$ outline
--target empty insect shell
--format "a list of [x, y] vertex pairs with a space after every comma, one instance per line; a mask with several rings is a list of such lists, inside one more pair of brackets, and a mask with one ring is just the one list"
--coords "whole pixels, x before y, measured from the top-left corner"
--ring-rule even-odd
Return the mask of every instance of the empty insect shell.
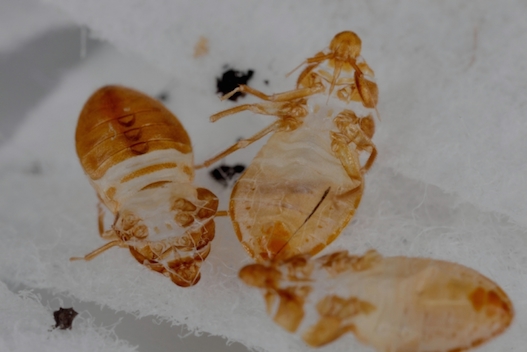
[[244, 267], [239, 274], [243, 281], [262, 290], [269, 314], [273, 316], [274, 321], [288, 331], [299, 333], [306, 343], [316, 348], [335, 340], [346, 333], [352, 333], [363, 343], [374, 346], [378, 352], [433, 352], [462, 351], [481, 344], [504, 331], [513, 319], [513, 307], [505, 292], [496, 284], [476, 271], [458, 264], [432, 259], [401, 257], [383, 257], [372, 249], [362, 256], [349, 255], [345, 250], [314, 259], [307, 256], [296, 256], [280, 263], [255, 264]]
[[179, 286], [191, 286], [199, 281], [201, 264], [208, 255], [215, 230], [214, 218], [218, 204], [218, 198], [210, 191], [193, 185], [194, 173], [192, 147], [187, 133], [179, 120], [158, 101], [140, 92], [121, 86], [105, 86], [96, 91], [84, 105], [79, 118], [76, 133], [76, 150], [82, 165], [101, 201], [116, 217], [111, 229], [105, 230], [103, 222], [104, 212], [99, 205], [99, 231], [101, 238], [111, 241], [80, 259], [90, 260], [104, 251], [114, 246], [126, 247], [138, 262], [169, 277]]
[[295, 89], [287, 92], [268, 95], [242, 84], [224, 98], [238, 92], [251, 94], [265, 101], [258, 103], [241, 105], [218, 113], [211, 117], [212, 121], [246, 110], [259, 114], [275, 116], [276, 121], [249, 139], [242, 140], [204, 163], [200, 167], [209, 165], [271, 133], [270, 137], [235, 185], [231, 195], [229, 213], [239, 240], [250, 255], [259, 262], [287, 258], [299, 254], [315, 254], [324, 248], [336, 238], [348, 224], [360, 203], [364, 187], [364, 175], [372, 165], [377, 154], [372, 138], [375, 130], [374, 118], [377, 101], [377, 88], [372, 71], [360, 55], [361, 41], [355, 33], [347, 31], [336, 35], [331, 42], [329, 49], [306, 60]]

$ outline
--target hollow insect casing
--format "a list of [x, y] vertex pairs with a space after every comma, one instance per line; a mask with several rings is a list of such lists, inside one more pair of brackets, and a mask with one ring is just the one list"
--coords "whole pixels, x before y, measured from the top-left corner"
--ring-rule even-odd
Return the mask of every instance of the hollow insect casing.
[[480, 345], [503, 332], [511, 323], [514, 315], [513, 306], [508, 296], [497, 284], [474, 270], [455, 263], [431, 259], [403, 257], [384, 257], [371, 249], [362, 256], [351, 255], [344, 251], [334, 253], [315, 259], [305, 256], [294, 257], [284, 261], [249, 265], [240, 270], [240, 277], [244, 282], [261, 290], [267, 305], [267, 310], [277, 324], [291, 332], [297, 333], [311, 346], [318, 347], [329, 343], [348, 333], [352, 333], [363, 343], [373, 346], [379, 352], [403, 352], [464, 351]]
[[193, 185], [194, 173], [192, 147], [187, 133], [178, 119], [159, 102], [140, 92], [121, 86], [105, 86], [96, 91], [84, 105], [79, 118], [76, 133], [76, 149], [82, 166], [102, 203], [115, 215], [114, 223], [109, 230], [104, 230], [102, 208], [99, 215], [99, 231], [102, 238], [111, 241], [82, 258], [72, 258], [89, 260], [112, 246], [127, 247], [137, 261], [155, 271], [163, 273], [179, 286], [191, 286], [200, 279], [199, 269], [210, 251], [210, 243], [214, 236], [214, 218], [218, 203], [217, 197], [210, 191]]
[[237, 92], [251, 94], [264, 101], [252, 104], [244, 104], [218, 113], [210, 117], [212, 121], [246, 110], [260, 114], [274, 116], [276, 121], [250, 138], [241, 141], [203, 163], [207, 166], [267, 135], [272, 134], [235, 185], [231, 194], [229, 213], [236, 233], [243, 247], [256, 261], [281, 260], [300, 254], [316, 254], [337, 238], [350, 221], [359, 205], [364, 190], [364, 175], [372, 165], [377, 154], [375, 146], [371, 140], [375, 130], [374, 117], [377, 101], [377, 90], [372, 71], [360, 55], [361, 41], [355, 33], [347, 31], [338, 34], [334, 37], [328, 49], [305, 61], [305, 67], [298, 78], [296, 88], [290, 91], [268, 95], [242, 84], [227, 96]]
[[303, 125], [292, 131], [279, 131], [272, 135], [268, 142], [258, 153], [237, 183], [232, 191], [229, 210], [234, 227], [239, 239], [252, 256], [259, 262], [269, 260], [282, 259], [303, 253], [315, 254], [334, 240], [351, 219], [361, 200], [363, 188], [363, 178], [357, 167], [355, 179], [351, 179], [339, 160], [333, 156], [328, 124], [321, 118], [325, 111], [321, 110], [318, 114], [307, 115]]

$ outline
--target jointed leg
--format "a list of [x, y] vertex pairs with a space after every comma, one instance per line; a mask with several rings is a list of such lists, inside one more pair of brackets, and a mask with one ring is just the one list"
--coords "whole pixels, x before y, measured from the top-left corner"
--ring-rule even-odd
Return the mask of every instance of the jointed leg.
[[376, 83], [371, 81], [367, 80], [357, 66], [354, 76], [355, 78], [355, 83], [359, 94], [362, 100], [364, 107], [369, 108], [374, 108], [378, 117], [380, 116], [377, 109], [378, 97], [378, 88]]
[[225, 110], [219, 112], [213, 115], [211, 115], [210, 120], [211, 122], [215, 122], [221, 118], [226, 116], [235, 114], [240, 112], [249, 110], [254, 113], [264, 115], [276, 115], [276, 112], [280, 107], [273, 109], [269, 107], [262, 104], [256, 104], [245, 104], [241, 105]]
[[331, 135], [332, 141], [332, 150], [337, 158], [339, 159], [346, 172], [350, 178], [356, 185], [356, 189], [360, 188], [362, 184], [363, 180], [360, 162], [358, 154], [353, 152], [349, 149], [348, 144], [344, 135], [333, 132]]
[[370, 168], [376, 159], [377, 153], [376, 147], [372, 144], [372, 150], [368, 159], [365, 164], [361, 169], [362, 173], [366, 173]]
[[117, 237], [114, 230], [112, 229], [105, 231], [104, 228], [104, 218], [105, 214], [104, 209], [100, 201], [97, 206], [98, 214], [98, 229], [100, 237], [107, 240], [114, 238], [118, 238]]
[[244, 148], [268, 134], [282, 129], [291, 130], [296, 129], [302, 122], [301, 118], [305, 117], [308, 112], [305, 106], [305, 101], [304, 97], [317, 93], [320, 87], [305, 88], [269, 96], [259, 91], [245, 85], [241, 85], [226, 96], [228, 97], [236, 92], [244, 92], [252, 94], [264, 100], [270, 101], [269, 103], [257, 104], [245, 104], [218, 113], [211, 116], [211, 121], [214, 122], [223, 117], [243, 111], [248, 110], [258, 114], [278, 116], [279, 120], [267, 127], [250, 138], [239, 141], [235, 144], [216, 156], [199, 165], [195, 165], [195, 169], [206, 167], [221, 159], [239, 149]]
[[238, 92], [250, 94], [255, 96], [261, 99], [266, 101], [277, 102], [283, 102], [303, 98], [319, 93], [325, 89], [321, 85], [321, 87], [302, 88], [280, 93], [275, 94], [271, 95], [267, 95], [260, 91], [250, 87], [242, 84], [232, 91], [223, 96], [221, 100], [227, 99], [231, 96]]
[[204, 167], [207, 167], [239, 149], [244, 148], [268, 134], [276, 131], [282, 128], [283, 124], [283, 120], [278, 120], [273, 123], [256, 134], [250, 138], [241, 140], [214, 157], [207, 160], [202, 164], [193, 166], [196, 170]]
[[83, 257], [74, 257], [70, 258], [70, 261], [83, 260], [84, 260], [88, 261], [92, 259], [103, 252], [115, 246], [126, 247], [128, 246], [123, 242], [120, 240], [115, 240], [110, 242], [109, 242], [102, 246], [87, 254]]
[[97, 205], [98, 215], [98, 225], [99, 235], [104, 238], [103, 235], [104, 231], [105, 233], [104, 226], [104, 218], [105, 214], [101, 204], [100, 201]]
[[366, 152], [370, 151], [370, 154], [365, 164], [361, 167], [361, 171], [363, 174], [369, 170], [376, 159], [377, 153], [376, 147], [371, 140], [375, 130], [375, 127], [373, 118], [370, 114], [366, 117], [358, 118], [353, 111], [344, 111], [335, 117], [334, 122], [339, 130], [340, 132], [340, 138], [345, 144], [354, 143], [358, 152], [366, 151]]

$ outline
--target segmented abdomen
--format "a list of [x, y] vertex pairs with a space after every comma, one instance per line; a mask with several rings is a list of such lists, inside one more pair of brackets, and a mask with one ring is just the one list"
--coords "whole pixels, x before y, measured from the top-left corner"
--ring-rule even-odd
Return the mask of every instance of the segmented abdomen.
[[183, 126], [161, 103], [134, 90], [119, 86], [105, 86], [94, 93], [86, 103], [80, 115], [76, 131], [76, 149], [82, 165], [85, 171], [92, 180], [97, 180], [104, 176], [109, 168], [127, 159], [157, 150], [175, 149], [184, 154], [192, 153], [191, 142]]
[[[126, 247], [139, 263], [170, 278], [177, 285], [187, 287], [199, 282], [201, 265], [208, 255], [215, 232], [214, 219], [218, 204], [217, 198], [211, 191], [193, 186], [193, 156], [190, 140], [180, 121], [158, 101], [140, 92], [122, 86], [106, 86], [95, 92], [86, 103], [80, 115], [76, 132], [76, 149], [82, 165], [97, 192], [100, 199], [115, 215], [114, 223], [109, 230], [104, 230], [103, 215], [99, 217], [100, 236], [111, 241], [108, 245]], [[110, 247], [106, 245], [84, 257], [89, 260]]]
[[231, 195], [230, 208], [230, 215], [239, 240], [250, 255], [260, 263], [268, 260], [285, 259], [298, 254], [317, 254], [335, 239], [352, 218], [360, 202], [363, 191], [362, 183], [352, 181], [330, 150], [329, 132], [306, 124], [294, 131], [276, 132], [259, 152], [235, 186]]
[[361, 342], [374, 346], [377, 351], [433, 352], [446, 351], [465, 351], [488, 340], [504, 331], [510, 324], [514, 314], [511, 301], [499, 286], [478, 272], [462, 265], [433, 259], [402, 257], [383, 257], [372, 249], [362, 256], [349, 255], [345, 250], [314, 259], [304, 256], [298, 256], [281, 263], [254, 264], [244, 267], [240, 272], [240, 278], [248, 284], [262, 289], [269, 314], [273, 315], [274, 321], [290, 332], [298, 332], [309, 345], [317, 347], [328, 343], [348, 332], [354, 333]]

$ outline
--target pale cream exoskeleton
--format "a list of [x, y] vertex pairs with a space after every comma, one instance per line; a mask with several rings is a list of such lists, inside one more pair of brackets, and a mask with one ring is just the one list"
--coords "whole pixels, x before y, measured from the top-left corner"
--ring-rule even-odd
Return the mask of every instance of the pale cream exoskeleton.
[[347, 31], [337, 34], [332, 40], [328, 50], [317, 54], [305, 62], [306, 66], [300, 75], [295, 90], [268, 96], [243, 84], [224, 98], [238, 92], [248, 93], [265, 101], [258, 103], [241, 105], [212, 115], [211, 120], [215, 121], [225, 116], [247, 110], [260, 114], [275, 116], [277, 120], [251, 138], [243, 140], [197, 167], [207, 166], [271, 133], [272, 135], [234, 186], [230, 201], [229, 212], [238, 238], [248, 253], [259, 262], [290, 257], [297, 254], [315, 254], [324, 248], [336, 238], [351, 220], [360, 202], [364, 187], [363, 176], [374, 162], [377, 152], [371, 139], [375, 131], [374, 117], [377, 113], [377, 88], [372, 71], [360, 55], [361, 40], [355, 33]]
[[260, 288], [264, 296], [268, 312], [276, 323], [290, 332], [299, 334], [305, 342], [314, 347], [319, 347], [332, 341], [347, 333], [353, 333], [360, 342], [373, 346], [378, 352], [440, 352], [463, 351], [479, 345], [504, 331], [510, 324], [514, 314], [512, 304], [505, 292], [496, 284], [476, 271], [461, 265], [449, 262], [424, 258], [396, 257], [383, 257], [373, 249], [360, 256], [351, 255], [344, 250], [313, 259], [308, 255], [299, 255], [286, 260], [245, 266], [240, 272], [239, 277], [250, 286]]

